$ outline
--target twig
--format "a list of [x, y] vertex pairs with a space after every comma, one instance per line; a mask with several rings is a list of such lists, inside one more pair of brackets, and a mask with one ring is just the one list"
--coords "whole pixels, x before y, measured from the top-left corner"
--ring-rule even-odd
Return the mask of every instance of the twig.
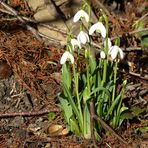
[[95, 120], [97, 120], [100, 124], [101, 122], [101, 124], [106, 131], [109, 131], [122, 142], [127, 145], [129, 144], [122, 138], [124, 137], [122, 137], [115, 132], [110, 126], [105, 123], [105, 121], [98, 116], [95, 115], [93, 116]]
[[128, 73], [131, 75], [137, 77], [144, 80], [148, 81], [148, 77], [144, 77], [137, 73], [131, 72]]
[[139, 18], [133, 25], [134, 26], [140, 21], [145, 18], [148, 14], [147, 12], [146, 14]]
[[11, 12], [0, 8], [0, 11], [7, 14], [12, 15], [13, 15]]
[[52, 25], [52, 26], [48, 24], [40, 23], [38, 24], [42, 26], [43, 26], [51, 30], [53, 30], [61, 33], [65, 35], [69, 34], [65, 31], [59, 28], [57, 28], [57, 27]]
[[34, 111], [26, 112], [21, 112], [7, 113], [0, 113], [0, 118], [10, 117], [21, 116], [28, 116], [26, 117], [31, 116], [37, 116], [49, 113], [50, 112], [57, 112], [60, 110], [58, 109], [51, 109], [47, 110], [37, 111], [32, 112]]
[[39, 35], [38, 36], [38, 31], [26, 23], [24, 19], [20, 16], [19, 15], [17, 11], [12, 8], [7, 4], [3, 2], [2, 1], [2, 0], [0, 2], [0, 3], [6, 10], [10, 11], [13, 15], [17, 17], [18, 19], [19, 20], [25, 25], [28, 30], [32, 32], [33, 36], [34, 34], [36, 38], [40, 41], [42, 41]]
[[[140, 29], [129, 32], [130, 35], [137, 33], [144, 32], [144, 31], [148, 31], [148, 28], [143, 28], [141, 29]], [[112, 37], [111, 40], [113, 40], [119, 37], [122, 37], [122, 35], [117, 35], [119, 36]]]
[[126, 52], [135, 51], [141, 51], [143, 49], [140, 47], [129, 47], [124, 49], [122, 50], [124, 51], [128, 51]]
[[[122, 142], [127, 145], [128, 143], [122, 138], [124, 137], [122, 137], [115, 132], [109, 125], [107, 125], [105, 121], [99, 117], [100, 116], [95, 115], [94, 109], [94, 105], [93, 100], [91, 100], [90, 105], [91, 120], [92, 123], [90, 123], [92, 124], [94, 123], [93, 119], [97, 120], [100, 124], [101, 122], [102, 127], [107, 131], [109, 131]], [[94, 139], [95, 137], [93, 132], [92, 125], [91, 125], [92, 135], [93, 142], [95, 145], [95, 140]]]
[[56, 40], [53, 38], [43, 34], [39, 32], [38, 34], [40, 35], [40, 36], [52, 41], [53, 42], [55, 43], [53, 44], [60, 45], [60, 40], [56, 39]]
[[137, 33], [144, 32], [144, 31], [148, 31], [148, 28], [143, 28], [141, 29], [140, 29], [129, 32], [130, 35]]
[[[33, 19], [27, 17], [21, 16], [22, 18], [23, 19], [28, 22], [37, 23], [37, 21]], [[9, 11], [5, 10], [0, 8], [0, 11], [7, 14], [14, 16], [16, 16], [14, 14]], [[10, 19], [6, 18], [5, 20], [15, 20], [19, 18], [15, 17], [13, 18], [8, 18]], [[3, 20], [4, 20], [4, 19], [3, 18]]]
[[[58, 28], [55, 26], [48, 24], [41, 23], [37, 21], [36, 20], [31, 18], [25, 17], [22, 16], [22, 17], [25, 21], [37, 24], [45, 27], [51, 30], [53, 30], [61, 33], [67, 35], [66, 31], [62, 31], [64, 30]], [[14, 14], [9, 11], [5, 10], [0, 8], [0, 11], [7, 14], [14, 16], [16, 16]], [[12, 18], [8, 18], [10, 19], [6, 18], [5, 20], [10, 20], [8, 21], [19, 19], [16, 17]]]
[[90, 105], [90, 119], [91, 133], [91, 137], [93, 142], [93, 146], [96, 147], [97, 147], [96, 142], [96, 140], [94, 132], [94, 120], [93, 115], [95, 114], [94, 109], [94, 105], [93, 100], [91, 100]]

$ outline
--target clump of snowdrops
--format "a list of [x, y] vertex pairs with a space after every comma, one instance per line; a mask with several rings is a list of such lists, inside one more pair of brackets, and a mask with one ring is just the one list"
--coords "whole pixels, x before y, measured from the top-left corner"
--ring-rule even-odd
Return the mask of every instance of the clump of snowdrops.
[[[99, 21], [92, 25], [91, 24], [91, 7], [87, 4], [83, 4], [83, 9], [78, 11], [73, 18], [73, 22], [77, 24], [80, 22], [80, 29], [79, 33], [76, 38], [71, 34], [68, 36], [66, 50], [62, 56], [60, 62], [62, 65], [62, 81], [63, 79], [62, 87], [63, 89], [59, 96], [60, 106], [62, 110], [67, 124], [70, 131], [74, 132], [76, 135], [80, 135], [86, 138], [91, 138], [91, 133], [90, 110], [90, 101], [93, 100], [94, 104], [94, 108], [95, 114], [109, 124], [114, 128], [118, 128], [122, 123], [124, 119], [122, 119], [122, 113], [128, 108], [124, 106], [122, 101], [124, 94], [125, 89], [126, 81], [123, 82], [121, 90], [117, 96], [116, 91], [117, 71], [119, 59], [123, 59], [124, 54], [122, 50], [119, 46], [119, 40], [116, 41], [115, 45], [112, 45], [110, 38], [108, 36], [108, 20], [105, 14], [102, 11]], [[91, 39], [94, 34], [99, 35], [103, 42], [100, 53], [100, 58], [94, 57]], [[96, 136], [101, 132], [102, 128], [101, 124], [95, 122], [94, 129]], [[87, 25], [87, 29], [85, 31], [82, 21], [86, 21]], [[83, 56], [83, 60], [81, 60]]]

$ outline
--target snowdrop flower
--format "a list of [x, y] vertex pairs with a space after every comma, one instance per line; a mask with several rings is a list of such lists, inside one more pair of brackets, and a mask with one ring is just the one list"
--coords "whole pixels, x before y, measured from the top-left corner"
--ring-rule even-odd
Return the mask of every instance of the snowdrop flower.
[[67, 60], [68, 58], [70, 60], [73, 65], [74, 61], [74, 58], [72, 54], [70, 52], [66, 51], [65, 52], [62, 56], [60, 62], [60, 64], [64, 64]]
[[101, 51], [100, 53], [100, 57], [103, 59], [105, 59], [106, 56], [104, 51]]
[[82, 31], [78, 34], [77, 38], [78, 42], [83, 44], [87, 44], [85, 43], [90, 41], [89, 40], [88, 34], [83, 31]]
[[[112, 44], [110, 38], [107, 39], [108, 43], [108, 48], [109, 50], [112, 46]], [[106, 49], [106, 39], [104, 42], [104, 46]]]
[[80, 42], [79, 41], [75, 39], [71, 39], [71, 41], [70, 41], [73, 49], [74, 51], [75, 46], [79, 46], [77, 47], [81, 48]]
[[92, 35], [95, 31], [99, 31], [104, 39], [106, 36], [106, 29], [104, 25], [100, 22], [99, 22], [95, 24], [90, 27], [89, 31], [89, 35]]
[[124, 54], [121, 48], [120, 48], [116, 45], [112, 46], [109, 50], [109, 54], [111, 55], [112, 60], [115, 60], [119, 54], [120, 59], [123, 59], [124, 58]]
[[87, 13], [83, 10], [79, 10], [75, 15], [73, 19], [73, 21], [74, 23], [79, 21], [81, 17], [82, 19], [84, 17], [87, 23], [89, 21], [89, 17]]

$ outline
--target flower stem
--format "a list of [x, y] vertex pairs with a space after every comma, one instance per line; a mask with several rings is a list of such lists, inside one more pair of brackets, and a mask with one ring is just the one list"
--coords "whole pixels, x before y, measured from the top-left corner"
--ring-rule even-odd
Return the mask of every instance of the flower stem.
[[116, 82], [117, 72], [117, 68], [118, 62], [116, 60], [114, 68], [114, 84], [112, 96], [112, 103], [115, 99], [115, 95], [116, 87]]
[[103, 76], [102, 87], [106, 81], [107, 68], [108, 60], [108, 21], [107, 17], [104, 13], [102, 10], [102, 12], [106, 25], [106, 43], [105, 54], [107, 55], [107, 59], [104, 60], [104, 67], [103, 72]]
[[82, 112], [80, 99], [79, 96], [79, 75], [75, 70], [75, 66], [73, 63], [73, 69], [74, 77], [75, 89], [77, 101], [78, 107], [78, 109], [80, 113], [80, 119], [81, 117], [80, 121], [81, 120], [79, 124], [80, 124], [80, 127], [83, 133], [83, 116]]

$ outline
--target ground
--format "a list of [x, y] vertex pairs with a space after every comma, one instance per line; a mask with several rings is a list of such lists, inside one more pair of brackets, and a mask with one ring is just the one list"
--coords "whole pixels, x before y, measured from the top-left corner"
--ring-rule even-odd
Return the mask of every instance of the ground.
[[[47, 45], [36, 39], [30, 31], [28, 31], [20, 21], [15, 19], [9, 19], [9, 15], [1, 12], [0, 25], [0, 148], [22, 148], [20, 147], [29, 148], [39, 147], [51, 148], [49, 147], [56, 148], [61, 147], [74, 148], [93, 147], [92, 142], [84, 139], [81, 137], [77, 137], [71, 133], [67, 134], [60, 134], [60, 132], [55, 133], [51, 133], [51, 125], [61, 125], [64, 129], [66, 125], [64, 122], [63, 116], [58, 105], [58, 94], [61, 90], [61, 66], [59, 62], [61, 56], [64, 51], [64, 47], [53, 44]], [[125, 102], [129, 108], [136, 108], [136, 112], [130, 113], [135, 115], [134, 118], [127, 117], [127, 120], [116, 132], [124, 138], [128, 143], [128, 145], [122, 143], [116, 136], [102, 133], [102, 140], [98, 143], [98, 147], [115, 147], [144, 148], [148, 147], [148, 130], [141, 131], [141, 129], [146, 129], [148, 124], [148, 115], [147, 111], [148, 101], [148, 47], [142, 44], [143, 37], [138, 36], [138, 32], [133, 31], [137, 29], [132, 26], [139, 19], [145, 15], [148, 8], [147, 2], [143, 0], [136, 0], [134, 1], [126, 1], [125, 4], [124, 10], [119, 8], [124, 4], [119, 4], [119, 7], [115, 9], [112, 3], [104, 5], [106, 11], [110, 12], [109, 21], [111, 33], [110, 36], [115, 38], [120, 34], [121, 43], [126, 55], [124, 60], [119, 68], [119, 77], [121, 80], [126, 79], [128, 80], [128, 85], [126, 89]], [[18, 0], [14, 1], [10, 0], [10, 6], [19, 11], [21, 15], [32, 17], [33, 12], [29, 10], [25, 2]], [[48, 117], [48, 112], [55, 112], [55, 119], [50, 121]], [[96, 15], [100, 6], [96, 5], [94, 8]], [[128, 68], [125, 67], [123, 63], [128, 64]], [[148, 27], [148, 24], [146, 24], [143, 29]]]

